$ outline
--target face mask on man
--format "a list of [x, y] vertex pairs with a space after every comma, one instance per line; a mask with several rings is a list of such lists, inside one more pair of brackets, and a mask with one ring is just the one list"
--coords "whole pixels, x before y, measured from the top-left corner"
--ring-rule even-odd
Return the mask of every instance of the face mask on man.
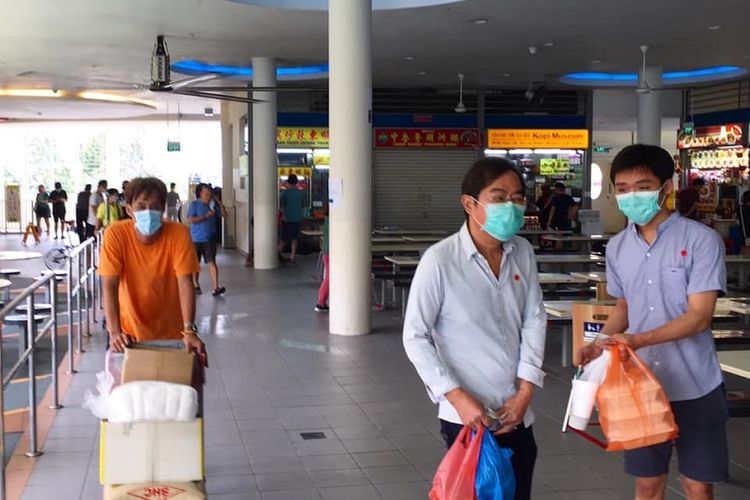
[[659, 202], [659, 195], [664, 186], [663, 184], [657, 191], [638, 191], [619, 194], [616, 194], [617, 203], [619, 208], [629, 220], [638, 225], [647, 225], [658, 214], [661, 209]]
[[141, 210], [134, 212], [135, 225], [138, 231], [145, 236], [150, 236], [156, 233], [162, 227], [162, 212], [154, 210]]
[[494, 238], [500, 241], [508, 241], [523, 227], [524, 221], [525, 205], [520, 205], [509, 201], [500, 203], [487, 204], [483, 204], [474, 198], [479, 204], [485, 207], [486, 215], [486, 220], [481, 229]]

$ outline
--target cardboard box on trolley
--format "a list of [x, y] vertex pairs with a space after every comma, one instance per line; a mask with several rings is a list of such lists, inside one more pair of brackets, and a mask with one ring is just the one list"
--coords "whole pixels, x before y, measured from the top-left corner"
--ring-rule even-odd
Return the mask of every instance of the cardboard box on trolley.
[[207, 496], [203, 482], [158, 482], [157, 483], [122, 485], [108, 485], [104, 487], [103, 500], [133, 500], [137, 499], [150, 500], [166, 500], [174, 498], [177, 500], [205, 500]]
[[[193, 386], [199, 394], [198, 418], [191, 422], [141, 422], [124, 424], [102, 421], [100, 440], [100, 483], [108, 486], [119, 485], [107, 490], [119, 495], [123, 488], [137, 488], [146, 485], [167, 484], [198, 481], [204, 480], [203, 423], [202, 408], [204, 377], [203, 367], [196, 356], [181, 349], [137, 345], [125, 350], [121, 372], [121, 383], [140, 381], [161, 381]], [[174, 494], [176, 490], [159, 490], [146, 488], [145, 493]], [[183, 495], [178, 497], [188, 499], [205, 497]], [[163, 498], [158, 496], [145, 498]]]

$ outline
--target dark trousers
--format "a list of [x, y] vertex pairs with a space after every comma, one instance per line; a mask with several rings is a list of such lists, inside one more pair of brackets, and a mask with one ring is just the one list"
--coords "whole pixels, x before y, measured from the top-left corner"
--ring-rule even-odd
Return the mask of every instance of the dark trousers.
[[[537, 448], [531, 427], [526, 428], [521, 425], [516, 431], [495, 437], [496, 441], [501, 447], [509, 448], [514, 452], [511, 460], [515, 475], [516, 485], [515, 500], [530, 500], [534, 465], [537, 455]], [[463, 426], [462, 425], [440, 420], [441, 426], [441, 434], [445, 441], [448, 448], [452, 446]]]
[[86, 233], [86, 226], [87, 212], [81, 213], [76, 213], [76, 231], [81, 242], [84, 241]]

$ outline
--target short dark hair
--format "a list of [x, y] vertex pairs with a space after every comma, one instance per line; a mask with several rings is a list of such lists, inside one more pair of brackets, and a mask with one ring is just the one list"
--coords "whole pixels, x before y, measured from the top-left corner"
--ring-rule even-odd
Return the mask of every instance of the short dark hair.
[[119, 195], [119, 193], [117, 189], [115, 188], [111, 188], [107, 190], [108, 195]]
[[108, 183], [107, 180], [103, 179], [98, 182], [98, 187], [102, 187], [106, 188]]
[[91, 191], [91, 186], [92, 188], [91, 184], [86, 184], [84, 188], [84, 191], [89, 192]]
[[195, 188], [195, 194], [196, 198], [199, 198], [203, 189], [207, 189], [211, 190], [209, 184], [205, 183], [199, 183]]
[[703, 186], [705, 185], [705, 181], [702, 177], [698, 177], [694, 179], [692, 183], [693, 186]]
[[170, 182], [170, 188], [172, 189], [176, 187], [176, 183], [172, 182], [171, 184]]
[[60, 182], [56, 182], [55, 181], [54, 186], [56, 189], [61, 189], [62, 187]]
[[288, 184], [294, 185], [298, 183], [298, 179], [296, 175], [294, 174], [292, 174], [288, 176], [288, 181], [287, 179]]
[[491, 184], [500, 177], [510, 172], [517, 176], [523, 189], [525, 183], [522, 175], [514, 165], [508, 159], [493, 157], [489, 157], [478, 160], [469, 168], [462, 181], [461, 190], [462, 195], [467, 195], [477, 199], [481, 191]]
[[560, 189], [565, 190], [566, 188], [565, 184], [561, 182], [557, 182], [554, 184], [554, 188], [556, 189]]
[[131, 204], [142, 195], [151, 196], [155, 194], [159, 197], [160, 203], [164, 206], [166, 205], [167, 191], [165, 184], [160, 179], [153, 177], [134, 178], [128, 185], [125, 191], [125, 200], [127, 204]]
[[663, 183], [672, 178], [675, 170], [674, 161], [670, 153], [658, 146], [642, 144], [634, 144], [623, 149], [616, 155], [612, 162], [610, 173], [610, 180], [614, 183], [617, 175], [623, 172], [642, 169], [653, 173]]

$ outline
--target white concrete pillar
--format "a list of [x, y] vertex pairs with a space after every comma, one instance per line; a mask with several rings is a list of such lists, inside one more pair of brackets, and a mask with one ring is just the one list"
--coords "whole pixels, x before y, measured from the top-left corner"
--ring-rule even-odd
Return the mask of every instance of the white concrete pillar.
[[[653, 90], [650, 92], [638, 94], [637, 141], [640, 143], [661, 146], [661, 91]], [[662, 82], [662, 68], [658, 67], [646, 66], [644, 75], [642, 68], [639, 73], [639, 83], [643, 81], [644, 76], [646, 81], [651, 89], [657, 89], [661, 88]]]
[[[278, 186], [276, 154], [277, 106], [276, 92], [253, 91], [253, 98], [265, 101], [253, 104], [253, 120], [252, 141], [253, 171], [254, 255], [254, 264], [256, 269], [274, 269], [278, 267], [278, 232], [277, 223], [278, 201]], [[252, 58], [253, 76], [253, 87], [276, 87], [276, 64], [274, 58], [262, 57]]]
[[371, 34], [372, 0], [329, 0], [329, 79], [330, 165], [330, 178], [332, 183], [341, 182], [343, 196], [330, 207], [330, 333], [340, 335], [365, 335], [371, 331], [371, 299], [372, 159], [371, 91]]

